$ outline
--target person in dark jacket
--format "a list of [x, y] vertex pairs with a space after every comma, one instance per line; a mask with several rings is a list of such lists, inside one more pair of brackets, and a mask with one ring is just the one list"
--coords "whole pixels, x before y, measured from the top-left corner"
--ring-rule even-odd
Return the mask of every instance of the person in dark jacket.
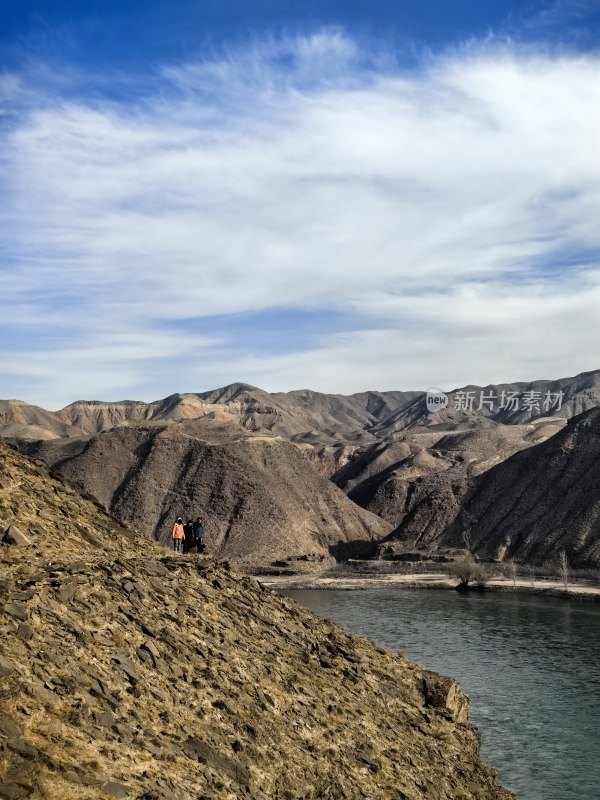
[[193, 524], [193, 537], [196, 544], [198, 554], [204, 552], [204, 529], [203, 524], [199, 517], [197, 517]]
[[194, 534], [193, 536], [194, 526], [192, 520], [188, 520], [188, 522], [184, 526], [185, 538], [183, 551], [185, 553], [189, 553], [194, 542]]

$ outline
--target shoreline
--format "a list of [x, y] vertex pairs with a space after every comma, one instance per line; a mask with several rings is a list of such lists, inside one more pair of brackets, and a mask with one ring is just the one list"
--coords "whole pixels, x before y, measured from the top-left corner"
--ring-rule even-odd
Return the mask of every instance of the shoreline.
[[[252, 577], [266, 587], [277, 590], [282, 589], [313, 590], [359, 590], [396, 587], [401, 588], [449, 590], [456, 591], [457, 581], [440, 573], [406, 575], [392, 574], [383, 576], [379, 575], [362, 575], [358, 577], [347, 575], [336, 576], [329, 573], [317, 573], [310, 575], [305, 574], [280, 576], [255, 574]], [[494, 592], [505, 592], [540, 595], [587, 602], [600, 602], [600, 585], [589, 582], [571, 583], [566, 591], [560, 581], [543, 579], [533, 581], [526, 579], [511, 580], [500, 578], [490, 579], [481, 593]], [[481, 591], [474, 585], [467, 593], [476, 595]]]

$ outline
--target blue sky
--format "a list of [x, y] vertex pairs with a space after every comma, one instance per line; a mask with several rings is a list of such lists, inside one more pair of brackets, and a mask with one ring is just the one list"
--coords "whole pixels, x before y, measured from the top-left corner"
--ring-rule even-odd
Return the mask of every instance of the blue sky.
[[[95, 67], [136, 66], [144, 69], [149, 63], [197, 57], [199, 49], [243, 40], [249, 36], [286, 33], [303, 34], [324, 26], [343, 26], [350, 33], [388, 38], [394, 36], [429, 46], [442, 46], [493, 31], [503, 31], [537, 19], [549, 5], [543, 2], [519, 3], [503, 0], [484, 4], [476, 0], [450, 3], [446, 0], [422, 0], [419, 4], [405, 0], [374, 3], [367, 0], [299, 0], [290, 3], [282, 0], [152, 0], [142, 3], [137, 0], [37, 0], [4, 0], [0, 9], [5, 56], [17, 64], [24, 47], [37, 57], [72, 56]], [[577, 5], [562, 5], [571, 12]]]
[[562, 376], [599, 367], [597, 321], [600, 294], [600, 166], [597, 154], [600, 137], [600, 2], [561, 0], [550, 2], [287, 2], [86, 0], [66, 2], [0, 1], [0, 394], [55, 408], [77, 399], [157, 398], [178, 391], [199, 391], [240, 380], [274, 390], [309, 388], [331, 392], [422, 388]]

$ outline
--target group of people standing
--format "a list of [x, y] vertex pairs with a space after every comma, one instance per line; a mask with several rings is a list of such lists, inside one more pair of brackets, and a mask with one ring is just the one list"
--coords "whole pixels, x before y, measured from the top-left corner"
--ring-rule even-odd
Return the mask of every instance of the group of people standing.
[[184, 524], [182, 518], [178, 517], [172, 528], [172, 537], [174, 552], [190, 553], [195, 548], [195, 552], [202, 553], [204, 550], [204, 529], [203, 524], [199, 517], [194, 521], [190, 520]]

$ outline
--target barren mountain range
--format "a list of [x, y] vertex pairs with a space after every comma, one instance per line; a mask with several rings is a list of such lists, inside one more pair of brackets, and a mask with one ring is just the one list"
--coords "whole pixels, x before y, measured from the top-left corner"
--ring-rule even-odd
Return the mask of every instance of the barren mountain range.
[[517, 453], [481, 476], [474, 483], [453, 523], [442, 535], [442, 544], [461, 543], [467, 531], [475, 553], [487, 559], [515, 558], [532, 563], [557, 562], [561, 550], [567, 552], [572, 563], [585, 567], [597, 567], [600, 563], [600, 408], [594, 408], [571, 420], [565, 429], [544, 443]]
[[541, 418], [527, 425], [484, 425], [473, 429], [407, 434], [391, 442], [381, 443], [356, 452], [350, 460], [334, 474], [333, 479], [356, 503], [382, 517], [395, 527], [386, 541], [402, 541], [402, 550], [438, 548], [440, 535], [454, 521], [467, 493], [478, 477], [517, 452], [545, 441], [563, 428], [566, 420]]
[[10, 800], [94, 800], [218, 798], [337, 800], [341, 798], [462, 800], [511, 800], [480, 755], [478, 731], [468, 721], [468, 701], [456, 683], [314, 615], [228, 566], [202, 556], [172, 554], [123, 526], [61, 476], [0, 443], [0, 797]]
[[[369, 392], [348, 396], [302, 391], [271, 394], [243, 383], [200, 394], [177, 394], [153, 403], [126, 401], [113, 403], [80, 401], [54, 413], [13, 400], [0, 404], [0, 436], [15, 442], [24, 452], [40, 457], [94, 495], [123, 521], [153, 538], [165, 540], [175, 515], [204, 516], [213, 553], [256, 565], [293, 557], [329, 558], [375, 552], [377, 542], [393, 542], [397, 551], [414, 548], [431, 552], [456, 539], [444, 534], [449, 527], [455, 532], [461, 512], [476, 516], [480, 506], [468, 500], [483, 482], [501, 481], [499, 466], [523, 450], [531, 461], [544, 457], [540, 446], [560, 433], [569, 419], [600, 405], [600, 370], [560, 380], [478, 387], [471, 386], [448, 393], [448, 408], [430, 414], [424, 392]], [[505, 551], [520, 560], [555, 558], [556, 547], [542, 536], [536, 548], [513, 545]], [[594, 546], [584, 551], [569, 544], [573, 557], [588, 562], [597, 558]], [[538, 472], [541, 493], [555, 493], [542, 468]], [[572, 541], [595, 536], [572, 528]], [[481, 553], [497, 555], [505, 550], [481, 545]], [[575, 463], [585, 435], [569, 456]], [[496, 506], [504, 503], [503, 489], [494, 494]], [[541, 504], [541, 515], [554, 513], [549, 504]], [[525, 540], [506, 531], [512, 542]]]

